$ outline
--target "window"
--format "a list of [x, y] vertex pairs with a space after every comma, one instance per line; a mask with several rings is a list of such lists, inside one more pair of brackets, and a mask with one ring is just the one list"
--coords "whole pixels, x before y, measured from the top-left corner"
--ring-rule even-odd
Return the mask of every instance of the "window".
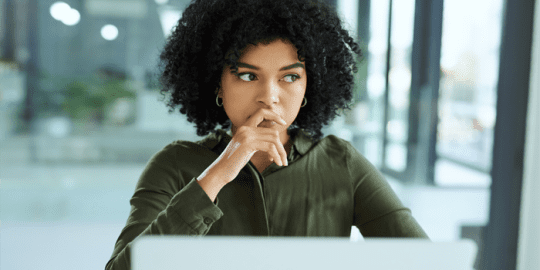
[[[493, 135], [496, 113], [497, 88], [499, 64], [499, 51], [501, 36], [502, 10], [503, 0], [489, 1], [476, 1], [456, 0], [458, 1], [444, 1], [441, 55], [440, 67], [441, 71], [438, 105], [438, 118], [436, 152], [438, 157], [435, 166], [435, 183], [439, 185], [466, 185], [489, 186], [491, 182], [490, 174], [492, 159]], [[454, 177], [457, 173], [462, 177]]]
[[[366, 14], [365, 8], [369, 10], [367, 31], [358, 30], [359, 42], [364, 46], [365, 58], [360, 64], [360, 74], [363, 68], [367, 70], [358, 83], [358, 98], [351, 117], [337, 120], [328, 131], [349, 140], [374, 164], [388, 175], [403, 182], [431, 184], [439, 186], [458, 186], [489, 187], [493, 141], [493, 130], [496, 114], [496, 92], [502, 21], [503, 1], [430, 1], [417, 5], [415, 0], [358, 1], [359, 14]], [[361, 20], [345, 18], [347, 22], [361, 24]]]

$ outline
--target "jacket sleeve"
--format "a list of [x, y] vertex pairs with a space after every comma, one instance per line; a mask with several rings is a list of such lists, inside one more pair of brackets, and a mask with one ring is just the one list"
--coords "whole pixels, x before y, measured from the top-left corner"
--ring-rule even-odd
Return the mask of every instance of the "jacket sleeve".
[[185, 179], [176, 158], [176, 152], [173, 145], [170, 145], [152, 157], [143, 172], [136, 186], [134, 194], [130, 200], [131, 210], [126, 224], [117, 240], [112, 256], [106, 266], [106, 270], [124, 270], [131, 269], [130, 251], [133, 240], [142, 235], [163, 235], [167, 234], [190, 235], [205, 235], [213, 223], [224, 215], [217, 205], [218, 201], [214, 204], [197, 182], [196, 176], [189, 179]]
[[382, 174], [364, 157], [349, 143], [349, 150], [348, 167], [353, 181], [354, 195], [354, 214], [353, 223], [360, 231], [364, 237], [403, 237], [428, 238], [427, 235], [412, 215], [410, 210], [404, 206]]

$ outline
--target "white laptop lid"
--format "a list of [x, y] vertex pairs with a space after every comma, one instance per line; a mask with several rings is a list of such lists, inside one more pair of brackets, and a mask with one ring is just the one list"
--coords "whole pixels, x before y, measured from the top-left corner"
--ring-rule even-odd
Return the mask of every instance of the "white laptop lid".
[[477, 250], [476, 244], [470, 240], [462, 240], [455, 242], [432, 242], [425, 240], [401, 239], [383, 239], [352, 242], [346, 238], [342, 238], [256, 237], [236, 237], [216, 236], [194, 237], [172, 236], [144, 236], [134, 242], [131, 255], [132, 269], [137, 270], [159, 269], [163, 270], [176, 269], [233, 269], [237, 270], [270, 269], [308, 269], [312, 270], [323, 269], [367, 269], [388, 270], [405, 269], [472, 270]]

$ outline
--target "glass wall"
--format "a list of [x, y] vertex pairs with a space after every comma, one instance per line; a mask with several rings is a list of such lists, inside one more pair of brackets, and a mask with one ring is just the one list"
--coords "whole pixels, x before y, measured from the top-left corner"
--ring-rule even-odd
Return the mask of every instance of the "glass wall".
[[385, 156], [385, 166], [395, 171], [402, 172], [407, 168], [407, 150], [409, 114], [409, 101], [411, 82], [411, 57], [414, 26], [415, 0], [405, 0], [403, 1], [392, 1], [391, 14], [392, 18], [391, 22], [390, 47], [388, 77], [388, 83], [387, 87], [388, 91], [385, 127], [386, 128], [385, 137], [386, 144], [384, 156]]
[[101, 0], [42, 0], [36, 1], [0, 0], [0, 163], [0, 207], [1, 269], [103, 269], [112, 253], [116, 239], [124, 225], [130, 210], [129, 200], [145, 164], [153, 154], [175, 140], [199, 140], [192, 125], [179, 113], [169, 114], [158, 90], [155, 75], [158, 56], [166, 37], [189, 1], [171, 0], [152, 1], [146, 0], [115, 1]]
[[[456, 240], [462, 238], [472, 238], [480, 244], [480, 231], [488, 222], [489, 211], [491, 158], [493, 151], [493, 131], [496, 113], [496, 88], [498, 80], [498, 64], [502, 27], [503, 1], [488, 2], [430, 1], [388, 1], [358, 1], [359, 16], [368, 14], [368, 26], [362, 25], [362, 17], [355, 18], [359, 29], [357, 35], [359, 43], [364, 46], [364, 58], [359, 62], [361, 76], [357, 90], [358, 99], [351, 112], [346, 112], [326, 130], [326, 134], [332, 134], [352, 142], [358, 151], [384, 172], [387, 178], [406, 206], [411, 208], [413, 214], [433, 240]], [[346, 6], [349, 1], [338, 1], [338, 6]], [[350, 23], [349, 16], [342, 15]]]
[[438, 159], [435, 165], [435, 182], [440, 185], [490, 186], [491, 181], [489, 174], [492, 161], [493, 136], [496, 114], [496, 103], [497, 97], [496, 90], [498, 79], [500, 42], [501, 38], [503, 1], [444, 1], [443, 25], [440, 68], [441, 72], [439, 96], [437, 150]]
[[383, 143], [384, 139], [383, 133], [385, 125], [385, 97], [387, 81], [386, 79], [387, 69], [388, 47], [389, 7], [390, 1], [373, 1], [370, 5], [369, 39], [367, 63], [368, 67], [367, 80], [367, 98], [362, 105], [368, 108], [366, 112], [367, 116], [361, 129], [366, 131], [365, 133], [371, 135], [366, 138], [365, 156], [375, 165], [380, 167], [382, 163]]

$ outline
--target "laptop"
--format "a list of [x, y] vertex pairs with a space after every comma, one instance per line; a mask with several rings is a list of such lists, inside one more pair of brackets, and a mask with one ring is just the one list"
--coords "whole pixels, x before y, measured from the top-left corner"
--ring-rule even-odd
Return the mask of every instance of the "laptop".
[[144, 236], [137, 239], [133, 244], [131, 253], [132, 269], [137, 270], [200, 269], [204, 270], [231, 269], [239, 270], [268, 269], [308, 269], [312, 270], [325, 269], [358, 269], [395, 270], [399, 269], [410, 270], [432, 269], [441, 270], [472, 270], [477, 250], [476, 244], [471, 240], [466, 239], [453, 242], [431, 242], [427, 240], [399, 239], [377, 239], [353, 242], [346, 238], [253, 237], [207, 236], [203, 237], [183, 236]]

